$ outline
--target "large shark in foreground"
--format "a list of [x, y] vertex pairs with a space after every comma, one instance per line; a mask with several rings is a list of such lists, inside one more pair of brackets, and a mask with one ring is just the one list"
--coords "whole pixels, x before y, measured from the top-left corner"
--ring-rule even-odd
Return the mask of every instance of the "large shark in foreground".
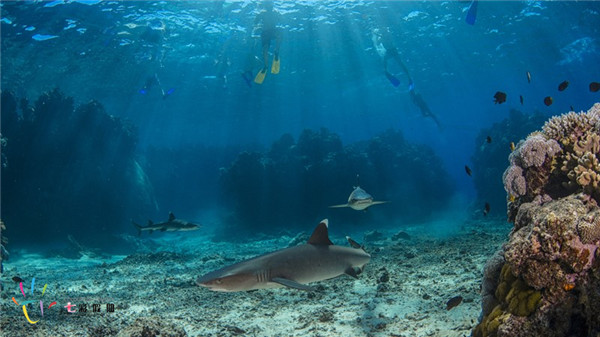
[[142, 231], [149, 231], [150, 235], [154, 231], [163, 231], [161, 232], [170, 231], [188, 231], [197, 230], [200, 226], [200, 225], [186, 221], [187, 220], [177, 219], [171, 211], [169, 214], [169, 219], [165, 222], [158, 223], [154, 223], [150, 220], [148, 220], [148, 225], [144, 227], [132, 221], [132, 223], [138, 230], [138, 235], [141, 235]]
[[364, 190], [358, 186], [354, 188], [354, 189], [350, 195], [347, 204], [328, 206], [331, 208], [336, 208], [349, 207], [355, 210], [363, 210], [373, 205], [386, 203], [388, 201], [374, 201], [372, 196]]
[[357, 268], [362, 269], [370, 260], [370, 255], [360, 248], [352, 248], [333, 245], [328, 236], [328, 219], [321, 221], [306, 244], [280, 250], [244, 261], [232, 265], [209, 273], [199, 278], [197, 284], [215, 291], [234, 292], [268, 288], [287, 287], [310, 291], [315, 289], [305, 284], [312, 282], [320, 281], [346, 274], [357, 278]]

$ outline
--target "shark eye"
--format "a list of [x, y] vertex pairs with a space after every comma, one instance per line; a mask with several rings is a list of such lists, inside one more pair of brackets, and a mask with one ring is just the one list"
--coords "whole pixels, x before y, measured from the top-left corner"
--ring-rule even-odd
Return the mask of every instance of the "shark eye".
[[221, 284], [222, 282], [222, 280], [221, 279], [217, 279], [215, 282], [217, 283], [215, 284]]

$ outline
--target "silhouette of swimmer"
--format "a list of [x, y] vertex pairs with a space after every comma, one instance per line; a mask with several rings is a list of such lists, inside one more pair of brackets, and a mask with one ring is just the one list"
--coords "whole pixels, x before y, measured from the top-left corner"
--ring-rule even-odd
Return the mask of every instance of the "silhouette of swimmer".
[[432, 118], [439, 128], [441, 129], [441, 125], [438, 119], [432, 112], [421, 95], [415, 92], [415, 90], [410, 90], [409, 93], [411, 97], [412, 102], [420, 109], [423, 116], [426, 117]]

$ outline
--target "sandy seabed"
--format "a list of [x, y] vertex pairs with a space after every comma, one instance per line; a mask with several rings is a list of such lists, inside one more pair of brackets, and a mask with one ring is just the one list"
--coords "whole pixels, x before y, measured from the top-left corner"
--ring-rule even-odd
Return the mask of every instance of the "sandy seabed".
[[[361, 238], [372, 258], [358, 280], [346, 276], [311, 284], [319, 290], [312, 292], [283, 288], [234, 293], [212, 292], [195, 284], [195, 279], [205, 273], [235, 262], [286, 247], [293, 238], [287, 237], [244, 243], [211, 242], [208, 235], [200, 233], [190, 238], [190, 233], [162, 234], [160, 239], [149, 239], [144, 235], [139, 253], [128, 256], [84, 256], [78, 259], [50, 258], [24, 252], [14, 252], [2, 275], [3, 289], [0, 300], [0, 336], [413, 336], [469, 336], [480, 315], [480, 289], [483, 266], [506, 239], [511, 226], [502, 219], [482, 219], [464, 222], [454, 233], [443, 236], [432, 235], [431, 224], [407, 226], [393, 230], [367, 234]], [[462, 303], [447, 311], [446, 302], [454, 296], [462, 296]], [[25, 317], [21, 305], [24, 300], [35, 300], [26, 306], [31, 320], [40, 322], [31, 325]], [[24, 299], [18, 284], [10, 279], [16, 275], [23, 277]], [[332, 236], [334, 244], [344, 244], [344, 238]], [[69, 302], [76, 305], [69, 314], [64, 306]], [[39, 302], [41, 298], [46, 308], [42, 317]], [[33, 296], [31, 292], [31, 280], [36, 277]], [[58, 301], [56, 306], [46, 309], [51, 301]], [[107, 312], [107, 305], [114, 305], [114, 312]], [[43, 284], [48, 284], [46, 292], [41, 296]], [[99, 312], [94, 312], [94, 304], [98, 304]], [[85, 303], [87, 312], [79, 311]]]

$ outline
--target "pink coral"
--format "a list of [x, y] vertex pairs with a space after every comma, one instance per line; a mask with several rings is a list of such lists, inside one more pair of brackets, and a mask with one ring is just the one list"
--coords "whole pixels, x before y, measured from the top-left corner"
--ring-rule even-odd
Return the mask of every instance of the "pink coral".
[[503, 173], [503, 179], [505, 190], [511, 195], [516, 197], [525, 195], [527, 190], [525, 176], [524, 178], [523, 170], [520, 166], [512, 165]]
[[556, 140], [547, 138], [541, 133], [533, 133], [523, 142], [519, 144], [520, 146], [510, 155], [509, 160], [525, 169], [531, 167], [541, 167], [547, 159], [553, 157], [562, 150], [559, 144]]

